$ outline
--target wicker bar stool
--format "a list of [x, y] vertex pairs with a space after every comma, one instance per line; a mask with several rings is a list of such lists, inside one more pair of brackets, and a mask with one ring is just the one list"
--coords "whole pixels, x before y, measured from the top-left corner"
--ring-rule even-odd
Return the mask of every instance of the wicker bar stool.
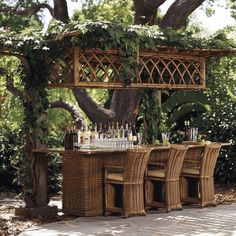
[[[182, 167], [183, 161], [185, 157], [187, 146], [181, 145], [171, 147], [168, 154], [168, 158], [163, 162], [149, 162], [146, 175], [145, 188], [146, 192], [145, 190], [146, 207], [166, 208], [166, 212], [177, 209], [183, 209], [180, 200], [180, 193], [179, 178]], [[164, 158], [159, 160], [165, 160]]]
[[196, 157], [191, 159], [191, 155], [187, 155], [187, 157], [184, 162], [181, 174], [181, 201], [184, 203], [200, 203], [201, 207], [204, 207], [208, 205], [212, 205], [216, 206], [214, 195], [214, 179], [213, 177], [215, 165], [220, 152], [221, 144], [211, 144], [209, 145], [205, 145], [202, 149], [202, 147], [195, 148], [195, 150], [189, 147], [189, 150], [198, 151], [197, 155], [193, 153], [193, 157]]
[[111, 212], [115, 212], [120, 213], [126, 218], [132, 215], [146, 215], [144, 207], [144, 197], [143, 184], [144, 174], [150, 152], [149, 148], [138, 148], [134, 149], [128, 149], [127, 154], [124, 158], [124, 166], [106, 166], [105, 169], [104, 183], [105, 185], [105, 205], [104, 214]]

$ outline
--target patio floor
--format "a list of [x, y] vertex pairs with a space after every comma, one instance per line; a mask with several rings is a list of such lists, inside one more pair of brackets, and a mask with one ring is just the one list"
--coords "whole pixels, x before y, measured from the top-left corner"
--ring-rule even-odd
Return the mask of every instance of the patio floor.
[[236, 204], [229, 205], [220, 205], [216, 207], [209, 207], [202, 209], [197, 206], [184, 206], [184, 211], [173, 211], [169, 213], [165, 213], [163, 210], [151, 211], [147, 211], [147, 217], [131, 217], [127, 219], [124, 219], [119, 216], [109, 216], [105, 217], [101, 216], [97, 217], [80, 217], [73, 220], [55, 223], [46, 224], [36, 228], [29, 229], [20, 234], [20, 236], [66, 236], [72, 236], [76, 235], [85, 236], [91, 236], [95, 235], [102, 236], [119, 235], [126, 236], [138, 236], [175, 235], [177, 236], [192, 235], [196, 236], [201, 235], [206, 236], [210, 235], [221, 236], [236, 236]]

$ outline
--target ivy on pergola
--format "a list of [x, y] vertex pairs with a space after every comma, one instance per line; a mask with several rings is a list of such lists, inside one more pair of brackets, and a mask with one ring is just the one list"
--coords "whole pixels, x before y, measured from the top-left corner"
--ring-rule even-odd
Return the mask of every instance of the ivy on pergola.
[[175, 33], [171, 30], [162, 32], [155, 26], [151, 27], [137, 26], [126, 27], [111, 23], [87, 23], [83, 25], [76, 25], [73, 22], [65, 27], [57, 29], [55, 33], [49, 36], [49, 43], [53, 48], [60, 47], [60, 56], [56, 58], [52, 57], [48, 57], [47, 62], [50, 74], [48, 79], [49, 83], [48, 87], [54, 87], [61, 88], [66, 87], [109, 88], [113, 89], [124, 88], [188, 89], [200, 89], [205, 87], [205, 62], [207, 58], [214, 56], [223, 56], [232, 54], [233, 52], [228, 45], [223, 45], [227, 48], [214, 48], [211, 40], [195, 39], [187, 37], [180, 33]]

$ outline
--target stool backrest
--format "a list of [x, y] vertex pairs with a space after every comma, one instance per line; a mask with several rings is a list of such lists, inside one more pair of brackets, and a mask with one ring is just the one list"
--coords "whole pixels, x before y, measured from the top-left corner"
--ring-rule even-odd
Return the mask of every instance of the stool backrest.
[[165, 174], [166, 179], [172, 179], [174, 180], [179, 179], [180, 174], [187, 149], [187, 146], [183, 145], [177, 145], [179, 146], [174, 146], [170, 148], [166, 167]]
[[129, 149], [127, 150], [127, 154], [124, 161], [124, 168], [125, 166], [124, 173], [124, 182], [131, 183], [143, 183], [144, 174], [147, 164], [150, 152], [150, 149], [148, 148], [137, 148], [133, 149]]
[[214, 173], [214, 169], [216, 164], [217, 159], [219, 156], [221, 145], [222, 144], [209, 144], [211, 145], [206, 145], [204, 151], [203, 156], [201, 161], [200, 170], [200, 176], [203, 177], [212, 177]]
[[205, 147], [205, 145], [188, 145], [188, 147], [184, 161], [183, 166], [183, 168], [200, 168], [201, 162], [203, 155]]

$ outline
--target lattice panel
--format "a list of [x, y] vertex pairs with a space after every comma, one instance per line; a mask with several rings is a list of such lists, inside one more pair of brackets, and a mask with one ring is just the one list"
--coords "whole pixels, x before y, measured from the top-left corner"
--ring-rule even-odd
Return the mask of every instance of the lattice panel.
[[170, 87], [200, 87], [204, 86], [204, 69], [205, 63], [202, 58], [194, 57], [187, 57], [189, 58], [179, 56], [169, 55], [159, 55], [161, 54], [152, 55], [143, 53], [140, 53], [139, 62], [140, 66], [138, 72], [137, 83], [145, 83], [150, 85], [154, 85]]
[[50, 75], [49, 76], [49, 85], [57, 85], [59, 86], [65, 84], [70, 84], [72, 87], [74, 84], [74, 75], [73, 70], [74, 72], [73, 65], [73, 53], [67, 52], [62, 53], [62, 54], [60, 59], [53, 61], [55, 60], [48, 61], [49, 71]]
[[99, 82], [106, 83], [114, 83], [119, 82], [119, 79], [120, 71], [123, 67], [123, 66], [119, 61], [118, 53], [115, 51], [107, 51], [97, 50], [95, 51], [91, 50], [87, 50], [84, 52], [78, 50], [75, 55], [78, 62], [75, 66], [77, 66], [75, 70], [76, 83], [77, 82], [84, 82], [101, 83]]
[[[81, 51], [77, 48], [70, 52], [64, 53], [63, 54], [60, 60], [54, 61], [49, 63], [51, 72], [50, 77], [50, 82], [52, 87], [88, 87], [111, 88], [124, 88], [125, 86], [122, 75], [124, 72], [124, 66], [122, 63], [117, 50], [110, 50], [106, 51], [100, 50], [91, 50]], [[128, 87], [137, 88], [157, 88], [161, 89], [170, 88], [205, 88], [205, 57], [190, 56], [186, 56], [175, 54], [160, 53], [151, 51], [141, 51], [135, 59], [138, 63], [138, 67], [135, 71], [136, 76]]]

